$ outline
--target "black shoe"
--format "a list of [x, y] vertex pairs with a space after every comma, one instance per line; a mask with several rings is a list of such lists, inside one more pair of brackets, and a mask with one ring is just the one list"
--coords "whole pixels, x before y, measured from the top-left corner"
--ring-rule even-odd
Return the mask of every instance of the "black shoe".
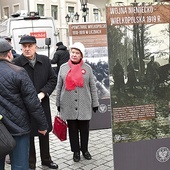
[[89, 152], [87, 151], [82, 153], [84, 154], [83, 155], [85, 159], [89, 160], [93, 159], [92, 158]]
[[29, 165], [29, 170], [35, 170], [36, 167], [34, 166], [36, 165], [30, 164]]
[[48, 163], [42, 163], [43, 166], [47, 166], [48, 167], [51, 169], [58, 169], [58, 165], [56, 163], [52, 162]]
[[80, 160], [80, 153], [78, 152], [74, 152], [73, 157], [74, 162], [79, 162]]

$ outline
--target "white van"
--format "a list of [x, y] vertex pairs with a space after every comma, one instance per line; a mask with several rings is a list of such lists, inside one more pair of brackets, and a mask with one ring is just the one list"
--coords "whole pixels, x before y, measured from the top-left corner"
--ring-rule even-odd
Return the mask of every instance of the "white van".
[[[18, 14], [13, 15], [13, 18], [10, 18], [0, 25], [0, 36], [10, 36], [12, 39], [12, 45], [18, 54], [21, 54], [21, 46], [19, 43], [21, 36], [26, 35], [32, 35], [36, 37], [38, 49], [37, 48], [37, 53], [46, 55], [52, 58], [54, 53], [56, 50], [56, 44], [58, 40], [53, 18], [51, 17], [42, 17], [38, 16], [35, 12], [30, 12], [30, 14], [25, 16], [22, 16]], [[46, 45], [47, 39], [48, 37], [51, 42], [51, 45]]]

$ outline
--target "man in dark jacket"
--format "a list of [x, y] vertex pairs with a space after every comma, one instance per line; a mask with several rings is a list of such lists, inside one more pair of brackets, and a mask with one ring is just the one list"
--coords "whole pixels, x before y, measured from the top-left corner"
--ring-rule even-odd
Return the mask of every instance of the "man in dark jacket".
[[55, 71], [57, 76], [61, 65], [64, 63], [65, 63], [69, 60], [70, 56], [69, 51], [68, 51], [66, 46], [64, 46], [62, 42], [59, 42], [55, 45], [59, 47], [57, 48], [55, 53], [54, 54], [52, 61], [51, 59], [51, 64], [57, 64], [56, 70]]
[[[2, 121], [14, 138], [16, 142], [16, 146], [10, 155], [11, 165], [11, 169], [17, 169], [28, 170], [29, 166], [29, 153], [28, 155], [29, 147], [30, 132], [31, 130], [30, 121], [30, 117], [34, 118], [37, 124], [38, 132], [44, 135], [46, 134], [48, 126], [43, 109], [40, 103], [35, 89], [26, 71], [21, 67], [16, 66], [11, 63], [13, 56], [11, 51], [12, 47], [6, 40], [1, 38], [0, 41], [0, 108], [1, 112], [0, 113], [3, 117]], [[5, 157], [2, 159], [0, 159], [0, 169], [3, 170], [5, 165]]]
[[124, 81], [124, 71], [119, 59], [117, 59], [116, 62], [115, 66], [113, 68], [113, 72], [114, 84], [115, 90], [117, 90], [119, 92], [124, 89], [124, 84], [125, 86]]
[[[56, 164], [51, 160], [49, 144], [49, 133], [52, 129], [52, 122], [50, 106], [50, 101], [49, 97], [51, 93], [52, 93], [56, 86], [57, 80], [57, 78], [54, 71], [51, 66], [50, 59], [46, 56], [37, 54], [36, 51], [37, 47], [36, 42], [36, 40], [34, 36], [25, 35], [27, 36], [22, 36], [19, 43], [21, 44], [22, 49], [22, 53], [20, 57], [14, 59], [13, 61], [16, 65], [21, 66], [26, 70], [34, 85], [36, 89], [39, 99], [40, 100], [48, 122], [49, 128], [47, 134], [44, 136], [39, 136], [41, 161], [42, 165], [48, 166], [49, 168], [53, 169], [57, 169], [58, 165]], [[30, 140], [30, 156], [29, 161], [30, 165], [30, 169], [35, 169], [36, 167], [36, 153], [34, 141], [34, 136], [38, 136], [37, 129], [37, 125], [33, 119], [31, 120], [32, 130]]]

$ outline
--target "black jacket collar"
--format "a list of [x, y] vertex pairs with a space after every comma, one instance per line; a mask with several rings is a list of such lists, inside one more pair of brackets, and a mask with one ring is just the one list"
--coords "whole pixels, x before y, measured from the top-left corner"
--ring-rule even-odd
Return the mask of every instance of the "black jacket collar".
[[[29, 61], [22, 53], [20, 57], [21, 65], [23, 66], [30, 63], [29, 62]], [[41, 56], [36, 53], [35, 56], [36, 54], [36, 62], [44, 63], [43, 62], [43, 60], [42, 62]], [[14, 59], [14, 61], [15, 61], [15, 60]]]

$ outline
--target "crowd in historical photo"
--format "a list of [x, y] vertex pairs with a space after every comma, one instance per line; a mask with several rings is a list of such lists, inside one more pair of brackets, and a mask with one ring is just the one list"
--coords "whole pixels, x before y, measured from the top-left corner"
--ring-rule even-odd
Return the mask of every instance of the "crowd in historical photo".
[[114, 89], [118, 92], [123, 92], [128, 91], [132, 92], [136, 90], [134, 89], [140, 88], [145, 89], [149, 92], [156, 92], [159, 88], [160, 87], [168, 87], [170, 82], [169, 83], [170, 77], [170, 69], [168, 68], [169, 64], [166, 64], [162, 66], [155, 59], [154, 55], [152, 55], [148, 61], [143, 62], [144, 66], [144, 72], [142, 75], [138, 62], [132, 58], [128, 58], [128, 61], [127, 66], [122, 66], [121, 61], [117, 59], [115, 64], [113, 67], [113, 72], [112, 72], [114, 84]]

